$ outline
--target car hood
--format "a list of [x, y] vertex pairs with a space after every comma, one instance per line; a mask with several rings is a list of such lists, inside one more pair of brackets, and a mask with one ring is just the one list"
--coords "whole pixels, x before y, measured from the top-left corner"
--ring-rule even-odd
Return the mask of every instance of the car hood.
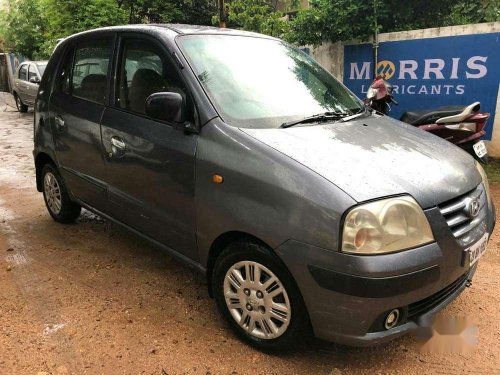
[[372, 115], [365, 118], [359, 118], [349, 122], [339, 122], [292, 127], [285, 129], [254, 129], [244, 128], [240, 130], [304, 165], [330, 181], [358, 202], [399, 194], [411, 194], [423, 208], [428, 208], [470, 191], [480, 183], [480, 176], [475, 167], [473, 158], [458, 147], [438, 137], [416, 128], [385, 116]]

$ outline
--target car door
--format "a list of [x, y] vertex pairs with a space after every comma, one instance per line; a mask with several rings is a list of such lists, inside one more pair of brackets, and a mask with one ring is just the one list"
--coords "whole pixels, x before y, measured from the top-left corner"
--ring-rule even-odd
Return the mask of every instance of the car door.
[[23, 104], [27, 104], [28, 100], [27, 93], [28, 67], [29, 63], [24, 63], [19, 66], [18, 75], [16, 81], [16, 91]]
[[28, 67], [28, 79], [26, 83], [26, 104], [33, 106], [35, 102], [38, 90], [40, 79], [38, 71], [34, 63], [30, 63]]
[[[109, 85], [109, 75], [113, 50], [114, 40], [113, 35], [99, 37], [94, 37], [90, 39], [78, 39], [73, 44], [67, 45], [64, 57], [59, 67], [54, 88], [50, 98], [49, 107], [52, 130], [54, 136], [56, 156], [62, 174], [73, 195], [83, 202], [102, 212], [106, 212], [107, 202], [106, 194], [105, 173], [102, 151], [100, 123], [105, 106]], [[89, 59], [95, 60], [98, 66], [92, 71], [87, 70], [83, 76], [78, 76], [74, 73], [79, 71], [81, 63]]]
[[197, 259], [197, 252], [195, 235], [194, 174], [197, 135], [184, 133], [173, 125], [145, 116], [145, 102], [148, 96], [155, 92], [174, 91], [181, 93], [189, 103], [189, 120], [193, 121], [193, 105], [181, 78], [169, 55], [159, 42], [146, 37], [136, 36], [123, 36], [120, 41], [119, 54], [115, 76], [114, 100], [105, 111], [101, 122], [103, 143], [105, 151], [105, 163], [109, 186], [109, 205], [114, 217], [145, 235], [171, 248], [192, 259]]

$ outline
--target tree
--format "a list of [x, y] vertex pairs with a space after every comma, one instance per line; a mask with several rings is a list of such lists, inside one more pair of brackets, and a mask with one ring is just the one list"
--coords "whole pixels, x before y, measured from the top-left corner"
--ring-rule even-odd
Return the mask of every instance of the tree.
[[317, 45], [326, 40], [345, 40], [367, 36], [373, 33], [374, 22], [373, 1], [337, 0], [317, 0], [312, 3], [310, 9], [303, 10], [299, 12], [296, 18], [292, 21], [288, 33], [284, 36], [287, 40], [300, 45], [310, 44]]
[[[285, 34], [289, 24], [286, 15], [283, 11], [278, 10], [278, 5], [281, 5], [281, 9], [285, 8], [286, 10], [298, 8], [298, 0], [293, 0], [288, 3], [288, 6], [284, 6], [285, 2], [277, 0], [233, 0], [226, 2], [227, 22], [227, 26], [231, 28], [237, 28], [260, 33], [267, 34], [272, 36], [281, 37]], [[213, 17], [212, 23], [217, 25], [219, 20], [218, 15]]]
[[311, 8], [300, 11], [297, 17], [292, 21], [289, 29], [285, 36], [287, 40], [300, 45], [308, 44], [317, 45], [326, 40], [335, 41], [354, 39], [363, 39], [374, 34], [375, 16], [375, 7], [377, 11], [378, 32], [387, 32], [475, 23], [496, 21], [500, 20], [500, 3], [496, 0], [414, 0], [410, 1], [390, 0], [372, 0], [368, 1], [350, 0], [316, 0], [311, 2]]
[[44, 41], [45, 27], [45, 19], [38, 2], [31, 0], [19, 0], [10, 4], [10, 11], [2, 16], [2, 25], [0, 29], [4, 43], [4, 47], [11, 48], [15, 47], [16, 51], [32, 59], [36, 55]]
[[38, 0], [42, 11], [46, 20], [47, 28], [44, 42], [40, 48], [40, 55], [48, 56], [52, 51], [56, 43], [57, 39], [69, 36], [75, 33], [104, 26], [110, 26], [123, 24], [127, 22], [127, 13], [119, 7], [115, 0], [87, 0], [82, 2], [81, 0]]
[[204, 25], [210, 25], [212, 15], [217, 12], [217, 0], [171, 0], [167, 1], [163, 0], [117, 0], [118, 6], [126, 12], [128, 16], [128, 23], [182, 23]]
[[11, 2], [9, 11], [3, 18], [3, 25], [0, 29], [6, 47], [13, 49], [31, 59], [38, 59], [47, 58], [52, 52], [57, 40], [75, 33], [89, 29], [126, 23], [127, 15], [118, 5], [115, 0], [19, 0]]

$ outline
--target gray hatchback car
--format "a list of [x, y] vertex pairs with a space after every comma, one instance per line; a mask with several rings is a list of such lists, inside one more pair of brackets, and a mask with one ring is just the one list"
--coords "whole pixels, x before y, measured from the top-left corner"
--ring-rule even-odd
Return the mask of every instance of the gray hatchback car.
[[40, 82], [47, 64], [47, 61], [27, 61], [20, 64], [16, 72], [16, 74], [13, 80], [13, 88], [12, 92], [16, 103], [16, 106], [19, 112], [27, 112], [29, 106], [34, 106], [35, 101], [37, 96]]
[[209, 291], [232, 328], [244, 340], [262, 349], [276, 349], [294, 344], [311, 332], [319, 338], [352, 345], [367, 345], [385, 341], [414, 330], [459, 295], [470, 282], [496, 221], [484, 171], [467, 153], [437, 137], [374, 112], [308, 56], [278, 39], [247, 32], [185, 25], [146, 25], [104, 28], [74, 35], [60, 43], [51, 57], [41, 83], [35, 111], [35, 148], [36, 182], [51, 216], [60, 223], [74, 222], [83, 207], [122, 225], [206, 275]]

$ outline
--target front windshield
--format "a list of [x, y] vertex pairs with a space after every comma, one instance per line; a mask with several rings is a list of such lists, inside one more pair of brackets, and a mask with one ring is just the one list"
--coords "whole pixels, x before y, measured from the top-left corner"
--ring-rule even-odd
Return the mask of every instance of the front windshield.
[[178, 38], [178, 42], [189, 63], [221, 116], [225, 121], [236, 126], [260, 128], [277, 127], [286, 121], [296, 120], [304, 117], [326, 112], [338, 112], [351, 114], [359, 111], [363, 106], [360, 100], [312, 59], [302, 52], [280, 41], [262, 38], [230, 35], [186, 35]]

